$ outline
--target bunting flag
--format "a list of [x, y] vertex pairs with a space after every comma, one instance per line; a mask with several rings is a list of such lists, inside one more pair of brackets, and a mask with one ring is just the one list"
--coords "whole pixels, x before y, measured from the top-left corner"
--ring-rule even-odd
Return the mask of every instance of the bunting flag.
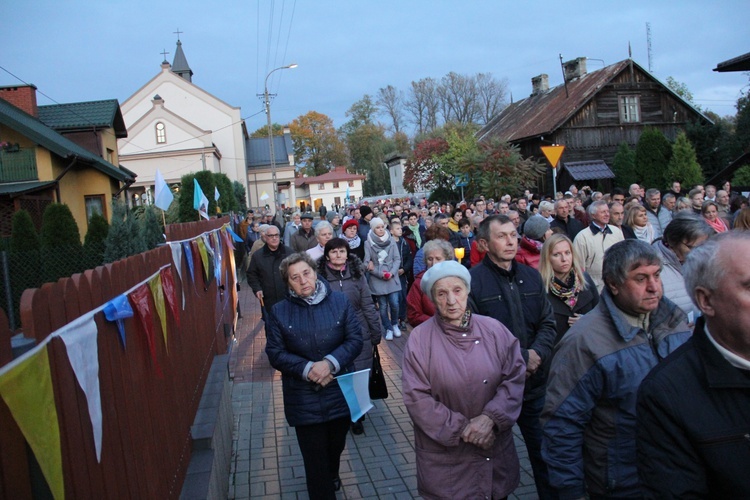
[[228, 228], [228, 231], [231, 235], [233, 240], [239, 243], [243, 243], [243, 239], [233, 230], [230, 228]]
[[116, 321], [121, 343], [124, 350], [126, 347], [126, 340], [124, 326], [124, 319], [132, 317], [134, 314], [126, 295], [122, 294], [106, 303], [103, 310], [105, 317], [108, 321]]
[[155, 194], [154, 205], [163, 210], [167, 211], [174, 198], [171, 190], [165, 181], [158, 168], [155, 175]]
[[212, 275], [210, 272], [209, 263], [209, 258], [207, 245], [205, 239], [202, 237], [198, 237], [195, 241], [198, 248], [198, 252], [200, 256], [200, 259], [203, 265], [205, 283], [207, 288], [208, 284], [209, 285]]
[[163, 268], [160, 273], [162, 286], [164, 297], [172, 312], [175, 322], [175, 324], [179, 329], [180, 325], [180, 320], [179, 309], [177, 304], [177, 300], [175, 284], [171, 270], [171, 268]]
[[168, 355], [169, 353], [168, 340], [167, 323], [165, 303], [161, 279], [161, 275], [158, 274], [148, 282], [149, 287], [151, 291], [157, 313], [160, 320], [165, 347]]
[[181, 291], [182, 289], [182, 311], [185, 307], [185, 283], [182, 274], [182, 255], [183, 253], [181, 244], [178, 242], [176, 243], [169, 243], [171, 249], [173, 262], [175, 269], [177, 270], [178, 276], [182, 284]]
[[208, 211], [209, 201], [203, 192], [197, 180], [194, 177], [194, 209], [198, 211], [200, 216], [208, 220], [209, 218]]
[[0, 395], [4, 400], [35, 456], [52, 493], [55, 499], [60, 500], [64, 499], [64, 484], [59, 424], [54, 398], [48, 354], [47, 345], [43, 345], [27, 353], [27, 357], [0, 376]]
[[82, 316], [60, 329], [59, 336], [65, 344], [69, 362], [75, 374], [77, 380], [86, 397], [93, 433], [97, 462], [101, 463], [102, 433], [103, 435], [101, 400], [99, 380], [99, 369], [97, 339], [98, 330], [94, 318], [94, 314]]
[[370, 368], [352, 373], [337, 376], [336, 379], [345, 397], [348, 407], [349, 405], [352, 423], [358, 420], [374, 407], [369, 396], [369, 376]]
[[141, 323], [142, 329], [146, 338], [149, 351], [158, 376], [159, 377], [163, 376], [156, 354], [154, 338], [153, 323], [153, 319], [151, 309], [149, 302], [149, 288], [145, 283], [130, 294], [129, 298]]
[[182, 242], [183, 253], [185, 254], [186, 261], [188, 265], [188, 269], [190, 273], [191, 281], [195, 282], [194, 269], [194, 259], [193, 255], [191, 242]]
[[213, 244], [207, 248], [211, 249], [208, 252], [212, 254], [214, 265], [214, 275], [217, 280], [218, 287], [222, 285], [222, 264], [221, 246], [219, 242], [218, 231], [213, 231], [210, 236]]

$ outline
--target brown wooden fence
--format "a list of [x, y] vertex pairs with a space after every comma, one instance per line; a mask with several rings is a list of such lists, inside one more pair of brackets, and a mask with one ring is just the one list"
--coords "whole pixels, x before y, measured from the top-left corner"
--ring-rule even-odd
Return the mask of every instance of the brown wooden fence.
[[[126, 347], [121, 346], [116, 324], [107, 321], [102, 313], [96, 314], [103, 429], [101, 463], [97, 462], [86, 398], [76, 380], [61, 339], [55, 338], [48, 344], [51, 372], [60, 428], [66, 498], [178, 498], [190, 456], [190, 427], [193, 423], [208, 370], [215, 355], [226, 352], [228, 339], [225, 334], [228, 325], [233, 329], [236, 311], [235, 296], [226, 284], [218, 291], [216, 279], [206, 288], [199, 266], [192, 281], [184, 257], [182, 263], [182, 282], [173, 267], [173, 273], [179, 303], [184, 290], [185, 308], [180, 310], [180, 329], [168, 309], [168, 352], [164, 345], [160, 324], [154, 312], [154, 335], [158, 362], [163, 374], [159, 376], [152, 362], [144, 332], [136, 318], [125, 319]], [[24, 334], [40, 341], [56, 330], [128, 290], [173, 261], [170, 247], [166, 246], [24, 292], [21, 304], [21, 321]], [[31, 485], [39, 474], [29, 473], [25, 443], [4, 402], [0, 398], [0, 498], [32, 498]], [[229, 222], [226, 218], [170, 226], [167, 232], [170, 241], [189, 239]], [[9, 334], [4, 314], [0, 319], [0, 367], [11, 360]], [[223, 264], [228, 266], [231, 251], [222, 242]]]

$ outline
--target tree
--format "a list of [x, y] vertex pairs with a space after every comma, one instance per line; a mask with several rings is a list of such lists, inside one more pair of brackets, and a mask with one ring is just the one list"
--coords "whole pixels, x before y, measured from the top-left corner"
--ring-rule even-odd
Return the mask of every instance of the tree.
[[483, 124], [487, 123], [507, 106], [508, 79], [499, 80], [494, 78], [491, 73], [478, 73], [476, 76], [476, 81], [479, 115]]
[[90, 264], [86, 267], [92, 268], [102, 264], [104, 261], [104, 254], [106, 247], [106, 240], [109, 229], [109, 224], [104, 216], [99, 213], [94, 213], [89, 220], [87, 232], [84, 241], [84, 252]]
[[146, 250], [150, 250], [157, 247], [159, 244], [164, 242], [163, 228], [156, 213], [156, 207], [149, 205], [145, 209], [143, 218], [140, 220], [139, 235], [142, 242]]
[[471, 166], [467, 171], [472, 182], [476, 186], [476, 190], [471, 193], [475, 195], [481, 194], [498, 199], [504, 194], [513, 193], [521, 193], [525, 190], [535, 185], [546, 170], [546, 165], [531, 158], [523, 159], [519, 147], [505, 143], [494, 137], [488, 141], [480, 143], [479, 154], [482, 162]]
[[465, 124], [468, 123], [476, 123], [479, 115], [478, 92], [475, 78], [464, 75], [461, 75], [454, 72], [451, 72], [442, 78], [437, 90], [440, 99], [441, 111], [444, 119], [447, 123], [453, 121]]
[[232, 181], [232, 188], [234, 197], [238, 204], [239, 210], [243, 210], [247, 208], [247, 203], [245, 187], [243, 184], [238, 181]]
[[618, 149], [613, 160], [613, 168], [616, 180], [616, 185], [623, 186], [628, 186], [639, 181], [636, 173], [635, 164], [636, 160], [635, 153], [626, 142], [622, 142], [618, 148]]
[[395, 135], [401, 131], [403, 122], [403, 93], [390, 85], [386, 86], [388, 87], [380, 88], [378, 92], [376, 104], [381, 108], [382, 112], [390, 118], [391, 122], [391, 127]]
[[737, 170], [734, 175], [731, 182], [732, 187], [750, 187], [750, 165], [744, 165]]
[[687, 136], [695, 149], [698, 162], [701, 166], [705, 177], [711, 177], [720, 171], [741, 154], [742, 149], [734, 134], [734, 124], [729, 119], [721, 117], [707, 110], [705, 113], [714, 123], [697, 122], [689, 123], [686, 127]]
[[[220, 197], [217, 203], [218, 207], [222, 213], [235, 212], [239, 211], [240, 205], [235, 196], [235, 191], [232, 182], [225, 173], [212, 173], [213, 181], [219, 192]], [[214, 192], [205, 194], [210, 198], [214, 197]]]
[[199, 217], [198, 211], [194, 209], [194, 179], [197, 179], [201, 189], [209, 201], [208, 210], [209, 216], [216, 213], [216, 202], [214, 198], [214, 190], [215, 184], [212, 171], [203, 171], [187, 174], [182, 176], [181, 181], [182, 186], [179, 201], [179, 218], [180, 222], [188, 222], [197, 221]]
[[669, 142], [660, 130], [653, 127], [646, 127], [640, 137], [636, 147], [636, 177], [647, 187], [661, 188], [667, 185], [673, 179], [668, 179], [665, 174], [671, 157], [672, 149]]
[[11, 230], [10, 249], [11, 253], [19, 255], [30, 252], [38, 252], [41, 247], [41, 241], [29, 212], [25, 210], [19, 210], [13, 214]]
[[449, 179], [443, 174], [441, 166], [436, 159], [448, 151], [449, 147], [447, 140], [441, 138], [425, 139], [416, 145], [411, 158], [406, 162], [404, 170], [403, 185], [408, 192], [430, 191], [434, 191], [441, 188], [453, 189], [449, 184]]
[[350, 120], [341, 127], [340, 132], [349, 153], [349, 160], [353, 170], [358, 173], [366, 175], [363, 187], [364, 195], [369, 196], [387, 194], [391, 192], [389, 173], [383, 162], [386, 152], [393, 147], [386, 138], [384, 125], [374, 123], [377, 110], [369, 95], [365, 95], [362, 99], [354, 103], [346, 113]]
[[691, 105], [700, 111], [700, 106], [696, 105], [694, 101], [694, 96], [685, 83], [680, 82], [676, 80], [671, 76], [668, 76], [666, 80], [666, 86], [670, 89]]
[[72, 250], [80, 250], [81, 244], [79, 229], [70, 209], [66, 204], [58, 203], [50, 203], [44, 211], [41, 232], [41, 244], [44, 249], [54, 250], [60, 247], [66, 247]]
[[411, 85], [408, 96], [404, 104], [405, 109], [411, 116], [411, 121], [415, 124], [417, 138], [433, 130], [437, 127], [437, 117], [439, 110], [439, 99], [437, 93], [437, 81], [432, 78], [425, 78], [411, 83]]
[[672, 153], [667, 170], [667, 179], [672, 180], [679, 180], [683, 185], [690, 186], [694, 186], [703, 183], [703, 174], [700, 166], [697, 161], [695, 150], [684, 132], [680, 131], [672, 148]]
[[738, 144], [745, 150], [750, 149], [750, 92], [746, 92], [737, 100], [737, 111], [735, 125], [735, 133]]
[[290, 125], [295, 154], [298, 164], [304, 166], [307, 174], [311, 176], [320, 175], [328, 171], [330, 165], [345, 165], [347, 159], [344, 145], [339, 138], [331, 120], [328, 116], [314, 111], [310, 111], [304, 115], [299, 116]]
[[110, 228], [107, 235], [105, 252], [104, 253], [104, 261], [109, 263], [140, 253], [145, 249], [139, 233], [139, 228], [134, 214], [129, 212], [125, 203], [120, 200], [113, 200], [112, 207], [112, 215]]
[[[250, 134], [250, 138], [268, 138], [268, 128], [267, 123]], [[283, 134], [284, 127], [277, 123], [273, 123], [271, 128], [273, 136], [282, 136]]]

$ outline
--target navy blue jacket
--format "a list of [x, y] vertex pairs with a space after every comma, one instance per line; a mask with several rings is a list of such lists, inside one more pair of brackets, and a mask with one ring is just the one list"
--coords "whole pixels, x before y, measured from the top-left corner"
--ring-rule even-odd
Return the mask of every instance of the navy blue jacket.
[[539, 272], [532, 268], [514, 261], [511, 265], [511, 270], [507, 271], [494, 264], [487, 254], [480, 264], [470, 269], [472, 309], [479, 314], [491, 317], [503, 323], [520, 342], [521, 352], [525, 362], [528, 362], [528, 349], [534, 349], [541, 358], [542, 365], [536, 373], [526, 380], [524, 400], [531, 400], [543, 396], [545, 390], [547, 361], [551, 355], [556, 333], [556, 325], [553, 312]]
[[327, 291], [327, 296], [319, 304], [311, 305], [297, 297], [290, 297], [276, 304], [272, 309], [266, 330], [267, 338], [266, 352], [273, 367], [281, 372], [285, 415], [290, 426], [318, 424], [351, 415], [337, 380], [323, 388], [303, 378], [303, 373], [309, 362], [321, 361], [327, 356], [334, 359], [334, 365], [338, 366], [337, 375], [354, 371], [354, 361], [362, 349], [363, 344], [360, 323], [356, 313], [344, 293], [332, 291], [326, 280], [321, 280]]
[[654, 369], [644, 380], [639, 389], [637, 411], [637, 430], [638, 470], [642, 485], [645, 498], [750, 498], [750, 377], [750, 370], [742, 370], [731, 365], [714, 346], [704, 330], [704, 318], [697, 320], [693, 337]]

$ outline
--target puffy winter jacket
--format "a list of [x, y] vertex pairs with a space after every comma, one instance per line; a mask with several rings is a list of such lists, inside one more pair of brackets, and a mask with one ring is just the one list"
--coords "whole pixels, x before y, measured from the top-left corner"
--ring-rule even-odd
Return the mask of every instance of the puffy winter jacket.
[[290, 426], [317, 424], [349, 416], [350, 412], [336, 379], [323, 388], [303, 378], [303, 373], [309, 362], [317, 362], [329, 357], [337, 368], [336, 375], [354, 371], [354, 360], [362, 349], [362, 334], [357, 314], [343, 293], [331, 291], [327, 282], [322, 279], [328, 295], [319, 303], [312, 305], [296, 297], [289, 297], [272, 308], [266, 331], [267, 339], [266, 352], [273, 367], [281, 372], [285, 415]]

